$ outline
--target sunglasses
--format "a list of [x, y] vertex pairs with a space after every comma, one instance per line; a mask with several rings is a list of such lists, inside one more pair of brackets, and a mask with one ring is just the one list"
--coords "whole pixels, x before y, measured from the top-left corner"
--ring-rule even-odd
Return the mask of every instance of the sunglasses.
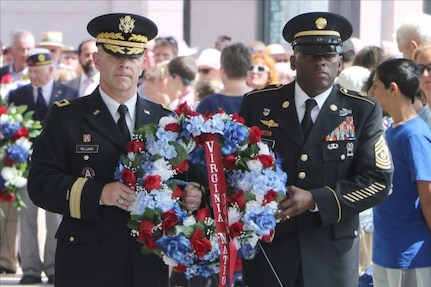
[[169, 37], [159, 37], [155, 39], [155, 41], [157, 44], [164, 43], [168, 43], [178, 49], [178, 44], [175, 38], [171, 36], [167, 36]]
[[268, 67], [260, 65], [252, 65], [249, 69], [249, 71], [252, 71], [258, 73], [264, 73], [264, 72], [268, 73], [270, 72]]
[[428, 73], [431, 73], [431, 64], [425, 65], [418, 64], [417, 66], [418, 66], [419, 73], [421, 76], [426, 69]]
[[206, 68], [199, 68], [198, 71], [200, 73], [204, 75], [205, 75], [209, 74], [211, 70], [212, 70], [214, 69]]
[[274, 60], [278, 63], [287, 63], [290, 61], [288, 59], [282, 58], [277, 58]]

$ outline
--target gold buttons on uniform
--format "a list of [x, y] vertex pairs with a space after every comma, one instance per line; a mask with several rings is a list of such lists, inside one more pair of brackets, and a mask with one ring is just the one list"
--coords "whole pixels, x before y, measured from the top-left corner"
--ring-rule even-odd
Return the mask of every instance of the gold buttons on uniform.
[[335, 111], [333, 112], [337, 111], [338, 107], [334, 104], [331, 104], [330, 107], [331, 111]]
[[72, 242], [76, 239], [72, 236], [70, 236], [69, 241]]
[[89, 155], [84, 155], [83, 159], [86, 161], [89, 160]]
[[304, 179], [306, 177], [306, 173], [304, 172], [300, 172], [299, 171], [298, 176], [300, 179]]
[[340, 156], [341, 160], [345, 160], [346, 156], [343, 154]]
[[301, 154], [300, 159], [300, 160], [304, 162], [308, 160], [308, 155], [306, 154]]

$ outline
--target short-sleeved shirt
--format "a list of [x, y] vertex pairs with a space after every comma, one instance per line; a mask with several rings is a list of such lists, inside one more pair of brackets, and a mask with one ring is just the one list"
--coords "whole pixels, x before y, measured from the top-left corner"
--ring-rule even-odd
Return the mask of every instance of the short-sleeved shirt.
[[431, 267], [431, 233], [426, 224], [421, 210], [416, 181], [431, 181], [431, 131], [425, 122], [420, 117], [416, 117], [394, 128], [389, 127], [386, 133], [386, 137], [394, 165], [393, 184], [393, 190], [384, 202], [374, 207], [374, 225], [373, 262], [383, 267], [399, 269]]
[[219, 111], [217, 110], [222, 109], [229, 114], [238, 113], [242, 100], [243, 96], [229, 96], [221, 94], [212, 94], [214, 95], [209, 95], [203, 98], [201, 102], [198, 105], [196, 109], [197, 112], [204, 114], [207, 112], [213, 113]]

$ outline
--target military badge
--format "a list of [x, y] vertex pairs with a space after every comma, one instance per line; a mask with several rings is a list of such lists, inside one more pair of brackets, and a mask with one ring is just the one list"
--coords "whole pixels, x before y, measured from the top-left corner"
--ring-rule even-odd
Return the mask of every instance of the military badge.
[[91, 134], [83, 134], [83, 142], [91, 142]]
[[350, 115], [352, 114], [352, 110], [346, 109], [347, 108], [342, 108], [340, 111], [339, 115], [341, 116], [341, 117]]
[[270, 113], [270, 109], [268, 108], [264, 108], [263, 113], [264, 116], [268, 116]]
[[353, 154], [354, 147], [354, 143], [352, 142], [348, 142], [346, 146], [347, 154], [348, 157], [353, 157], [354, 153]]
[[275, 122], [275, 121], [271, 119], [272, 120], [260, 120], [261, 123], [270, 128], [277, 127], [279, 127], [279, 124]]
[[126, 15], [125, 17], [120, 18], [119, 30], [125, 33], [131, 33], [135, 27], [135, 19], [133, 19], [130, 15]]
[[95, 177], [95, 173], [94, 169], [93, 169], [90, 167], [84, 167], [82, 170], [82, 176], [85, 178], [91, 179]]

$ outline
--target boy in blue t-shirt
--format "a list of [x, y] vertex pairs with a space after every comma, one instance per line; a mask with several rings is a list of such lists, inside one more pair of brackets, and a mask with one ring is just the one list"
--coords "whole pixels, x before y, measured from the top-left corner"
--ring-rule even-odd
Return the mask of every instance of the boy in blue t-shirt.
[[377, 68], [369, 94], [381, 103], [383, 109], [392, 117], [393, 122], [386, 132], [386, 137], [394, 165], [393, 184], [392, 192], [382, 204], [374, 207], [373, 271], [373, 281], [375, 287], [388, 287], [407, 286], [412, 287], [431, 286], [431, 138], [431, 131], [423, 119], [418, 116], [412, 104], [419, 86], [419, 74], [418, 69], [413, 61], [406, 59], [391, 59], [381, 63]]

